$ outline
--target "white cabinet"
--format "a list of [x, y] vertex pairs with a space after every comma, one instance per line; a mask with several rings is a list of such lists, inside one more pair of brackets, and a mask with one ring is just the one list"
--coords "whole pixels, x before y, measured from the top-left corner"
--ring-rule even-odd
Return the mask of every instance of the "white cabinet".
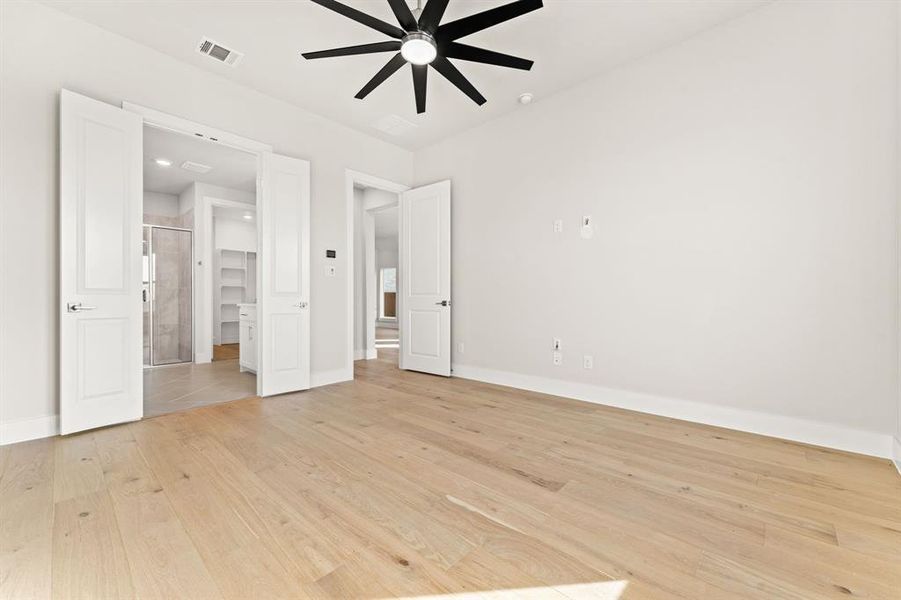
[[238, 305], [239, 329], [239, 366], [242, 371], [250, 371], [256, 373], [257, 369], [257, 333], [256, 304], [240, 303]]

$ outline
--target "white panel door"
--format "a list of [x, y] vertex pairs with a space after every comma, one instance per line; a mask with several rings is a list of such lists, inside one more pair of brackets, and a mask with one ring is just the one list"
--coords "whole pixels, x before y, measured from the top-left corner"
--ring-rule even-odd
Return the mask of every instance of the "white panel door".
[[451, 373], [451, 209], [450, 180], [437, 183], [403, 192], [400, 197], [401, 231], [399, 249], [400, 277], [400, 368], [447, 376]]
[[60, 427], [63, 434], [141, 418], [143, 413], [142, 380], [141, 258], [142, 230], [142, 118], [119, 108], [64, 90], [61, 94], [60, 143]]
[[260, 293], [258, 297], [258, 334], [257, 343], [260, 360], [258, 371], [260, 395], [267, 396], [310, 388], [310, 221], [310, 164], [306, 161], [264, 152], [261, 156], [261, 191], [258, 209], [260, 250], [257, 267], [260, 278]]

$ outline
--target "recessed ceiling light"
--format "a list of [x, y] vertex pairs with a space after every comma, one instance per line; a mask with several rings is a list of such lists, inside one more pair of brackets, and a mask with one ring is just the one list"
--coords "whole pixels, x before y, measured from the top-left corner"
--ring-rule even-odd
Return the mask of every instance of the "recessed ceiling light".
[[181, 164], [181, 168], [190, 171], [203, 174], [207, 173], [213, 169], [213, 167], [208, 165], [192, 161], [186, 161]]
[[534, 98], [533, 93], [524, 93], [520, 95], [518, 100], [520, 104], [525, 105], [531, 104]]
[[247, 213], [243, 215], [243, 218], [247, 220], [253, 220], [253, 214], [249, 213]]
[[158, 158], [154, 160], [156, 164], [161, 167], [168, 167], [172, 165], [172, 163], [170, 160], [163, 158]]

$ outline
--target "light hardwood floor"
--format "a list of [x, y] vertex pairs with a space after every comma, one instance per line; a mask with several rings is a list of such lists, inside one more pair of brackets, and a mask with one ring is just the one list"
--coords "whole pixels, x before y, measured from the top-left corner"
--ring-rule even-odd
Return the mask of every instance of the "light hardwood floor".
[[346, 598], [417, 597], [468, 592], [478, 598], [643, 598], [732, 599], [901, 598], [901, 478], [886, 461], [474, 382], [398, 371], [385, 351], [378, 360], [357, 362], [356, 381], [263, 400], [252, 398], [67, 437], [18, 444], [0, 449], [0, 551], [0, 595], [4, 598]]
[[236, 343], [231, 344], [213, 345], [213, 361], [240, 359], [240, 344]]

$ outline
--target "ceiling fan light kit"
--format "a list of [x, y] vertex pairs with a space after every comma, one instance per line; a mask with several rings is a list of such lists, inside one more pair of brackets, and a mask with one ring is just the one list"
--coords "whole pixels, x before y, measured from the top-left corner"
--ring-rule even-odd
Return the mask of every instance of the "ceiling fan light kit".
[[414, 65], [426, 65], [434, 61], [437, 56], [437, 44], [432, 36], [427, 33], [417, 31], [408, 34], [403, 38], [401, 46], [401, 56], [408, 62]]
[[396, 52], [395, 56], [354, 96], [361, 100], [408, 62], [411, 66], [417, 113], [424, 113], [426, 109], [426, 84], [429, 65], [480, 106], [487, 101], [450, 61], [449, 58], [524, 70], [531, 70], [532, 61], [460, 43], [456, 40], [543, 7], [542, 0], [519, 0], [447, 23], [440, 24], [449, 0], [428, 0], [424, 8], [412, 11], [404, 0], [387, 0], [400, 26], [393, 25], [334, 0], [312, 0], [313, 2], [378, 31], [395, 39], [389, 41], [365, 44], [322, 51], [301, 53], [307, 60], [385, 52]]

